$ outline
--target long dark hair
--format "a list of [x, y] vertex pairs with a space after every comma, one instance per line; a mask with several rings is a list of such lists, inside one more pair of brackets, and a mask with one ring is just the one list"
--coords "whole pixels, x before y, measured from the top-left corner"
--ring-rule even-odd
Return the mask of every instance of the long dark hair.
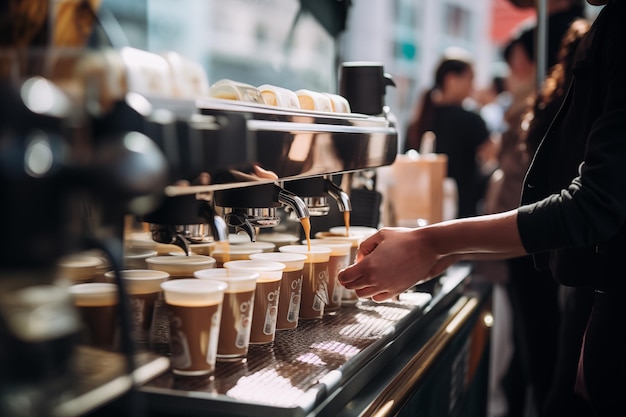
[[427, 131], [432, 130], [432, 126], [434, 119], [435, 102], [432, 97], [443, 88], [443, 84], [445, 79], [448, 74], [460, 75], [471, 69], [472, 64], [468, 59], [456, 58], [443, 58], [437, 67], [435, 74], [435, 79], [433, 87], [423, 93], [419, 105], [416, 109], [415, 117], [408, 127], [405, 144], [405, 151], [412, 149], [419, 149], [422, 136]]
[[526, 133], [526, 142], [531, 156], [534, 154], [543, 136], [552, 120], [556, 115], [572, 78], [572, 69], [575, 53], [583, 37], [590, 28], [591, 23], [582, 17], [572, 22], [562, 39], [557, 62], [550, 70], [531, 108], [524, 117], [528, 124], [528, 129]]

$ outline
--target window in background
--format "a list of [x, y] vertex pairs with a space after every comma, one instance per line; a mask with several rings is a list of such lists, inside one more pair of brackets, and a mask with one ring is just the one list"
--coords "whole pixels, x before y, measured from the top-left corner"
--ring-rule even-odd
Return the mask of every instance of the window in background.
[[158, 53], [169, 50], [175, 51], [203, 65], [211, 84], [223, 77], [255, 85], [272, 84], [292, 89], [306, 88], [313, 90], [333, 92], [336, 88], [336, 41], [309, 12], [301, 12], [301, 2], [297, 0], [180, 0], [174, 2], [168, 0], [104, 0], [104, 4], [111, 12], [130, 46]]
[[453, 38], [464, 39], [468, 39], [472, 36], [471, 25], [471, 12], [465, 8], [461, 6], [453, 4], [446, 4], [444, 7], [444, 30], [446, 35]]

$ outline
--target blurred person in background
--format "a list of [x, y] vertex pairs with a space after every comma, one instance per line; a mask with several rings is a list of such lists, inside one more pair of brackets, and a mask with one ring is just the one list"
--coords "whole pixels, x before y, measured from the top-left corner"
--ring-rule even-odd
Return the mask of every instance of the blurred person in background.
[[457, 217], [467, 217], [477, 214], [477, 205], [482, 196], [480, 166], [483, 162], [481, 155], [486, 154], [492, 145], [487, 127], [484, 120], [477, 113], [464, 108], [464, 102], [473, 92], [474, 72], [472, 60], [467, 52], [458, 48], [449, 48], [444, 53], [436, 69], [433, 87], [424, 93], [406, 135], [405, 151], [411, 149], [420, 150], [422, 138], [426, 132], [433, 132], [435, 136], [434, 152], [448, 155], [448, 176], [456, 181], [458, 192], [458, 206]]
[[507, 75], [495, 75], [492, 79], [490, 84], [485, 88], [477, 101], [481, 104], [479, 112], [481, 116], [485, 121], [490, 132], [498, 137], [508, 128], [504, 118], [504, 114], [511, 104], [511, 95], [507, 89], [506, 82]]

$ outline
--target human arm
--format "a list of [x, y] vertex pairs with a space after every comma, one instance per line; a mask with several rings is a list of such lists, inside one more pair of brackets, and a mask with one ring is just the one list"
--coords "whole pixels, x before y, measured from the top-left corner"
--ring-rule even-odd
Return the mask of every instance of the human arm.
[[517, 210], [503, 213], [448, 221], [414, 229], [400, 228], [384, 228], [361, 243], [357, 257], [357, 262], [340, 272], [339, 280], [346, 288], [356, 290], [359, 297], [371, 297], [378, 302], [399, 294], [419, 282], [433, 277], [444, 271], [449, 265], [462, 260], [473, 260], [486, 258], [497, 259], [521, 256], [526, 253], [519, 236], [517, 225]]

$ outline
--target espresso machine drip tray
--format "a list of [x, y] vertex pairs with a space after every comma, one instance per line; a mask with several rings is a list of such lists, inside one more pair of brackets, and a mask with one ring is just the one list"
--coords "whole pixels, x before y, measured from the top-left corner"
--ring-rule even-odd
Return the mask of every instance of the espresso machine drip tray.
[[148, 396], [146, 403], [152, 411], [182, 415], [249, 416], [304, 416], [310, 413], [324, 401], [328, 401], [339, 388], [346, 389], [354, 381], [370, 381], [401, 348], [412, 340], [416, 331], [424, 328], [432, 318], [460, 296], [465, 278], [469, 275], [469, 267], [454, 266], [440, 280], [444, 283], [440, 292], [434, 296], [428, 293], [405, 293], [399, 301], [380, 303], [362, 300], [353, 305], [344, 306], [334, 315], [328, 315], [319, 320], [300, 320], [297, 328], [292, 330], [278, 330], [273, 344], [251, 345], [246, 360], [235, 362], [218, 362], [214, 374], [208, 377], [180, 377], [168, 372], [139, 388]]

